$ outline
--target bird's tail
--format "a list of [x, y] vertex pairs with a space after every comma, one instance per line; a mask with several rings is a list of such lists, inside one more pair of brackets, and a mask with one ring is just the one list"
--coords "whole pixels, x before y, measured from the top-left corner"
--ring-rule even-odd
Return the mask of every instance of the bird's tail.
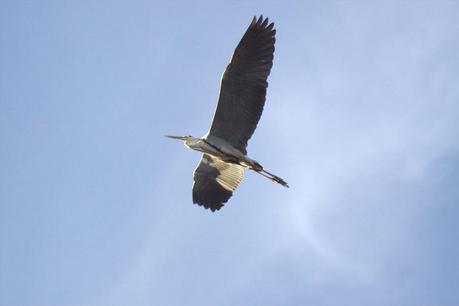
[[263, 169], [252, 169], [261, 175], [287, 188], [289, 188], [289, 186], [287, 182], [286, 182], [281, 178], [267, 171], [262, 168]]

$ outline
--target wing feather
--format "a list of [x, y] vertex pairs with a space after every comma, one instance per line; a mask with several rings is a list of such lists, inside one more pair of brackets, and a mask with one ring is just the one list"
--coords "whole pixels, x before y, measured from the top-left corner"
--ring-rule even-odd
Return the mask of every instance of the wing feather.
[[229, 199], [232, 195], [233, 191], [238, 187], [243, 178], [243, 167], [239, 165], [224, 162], [204, 153], [198, 166], [194, 172], [194, 182], [192, 194], [193, 198], [193, 203], [203, 206], [207, 209], [211, 209], [213, 211], [220, 209]]
[[268, 24], [268, 18], [264, 19], [261, 15], [257, 20], [255, 16], [238, 45], [222, 77], [219, 99], [212, 124], [208, 134], [224, 139], [245, 154], [248, 141], [255, 130], [262, 113], [265, 101], [268, 84], [267, 79], [273, 64], [273, 57], [276, 31], [273, 23]]

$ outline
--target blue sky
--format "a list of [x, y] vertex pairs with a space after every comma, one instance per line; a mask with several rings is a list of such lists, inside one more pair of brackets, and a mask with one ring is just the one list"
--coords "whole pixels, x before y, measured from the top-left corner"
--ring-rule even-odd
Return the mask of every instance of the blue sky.
[[[459, 6], [457, 2], [426, 1], [320, 2], [239, 2], [0, 1], [0, 306], [237, 305], [459, 305], [459, 226], [456, 219], [459, 213]], [[253, 173], [246, 173], [246, 178], [225, 208], [213, 214], [191, 203], [192, 172], [200, 156], [163, 137], [164, 133], [204, 135], [209, 127], [218, 93], [220, 75], [253, 15], [262, 13], [276, 23], [277, 43], [265, 110], [249, 148], [249, 155], [289, 182], [291, 189], [282, 188]]]

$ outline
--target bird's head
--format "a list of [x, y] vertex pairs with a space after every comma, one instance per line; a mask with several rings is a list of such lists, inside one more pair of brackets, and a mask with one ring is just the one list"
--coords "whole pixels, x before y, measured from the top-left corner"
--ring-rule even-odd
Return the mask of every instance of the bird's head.
[[184, 136], [180, 136], [166, 135], [164, 136], [173, 139], [175, 139], [183, 141], [185, 145], [189, 147], [190, 144], [195, 142], [199, 140], [199, 138], [196, 138], [190, 135]]

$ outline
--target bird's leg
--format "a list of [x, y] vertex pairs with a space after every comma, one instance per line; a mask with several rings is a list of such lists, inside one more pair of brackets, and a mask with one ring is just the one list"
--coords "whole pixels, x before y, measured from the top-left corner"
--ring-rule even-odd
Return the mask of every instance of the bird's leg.
[[286, 182], [281, 178], [275, 175], [270, 173], [267, 171], [263, 169], [260, 170], [252, 169], [261, 175], [277, 183], [278, 183], [287, 188], [289, 188], [288, 183]]
[[280, 184], [285, 187], [289, 188], [288, 183], [286, 182], [281, 178], [263, 169], [262, 171], [271, 177], [272, 180]]
[[289, 188], [288, 183], [286, 182], [281, 178], [265, 170], [264, 169], [262, 165], [258, 162], [246, 156], [243, 156], [239, 161], [240, 165], [248, 168], [271, 180], [285, 187]]

